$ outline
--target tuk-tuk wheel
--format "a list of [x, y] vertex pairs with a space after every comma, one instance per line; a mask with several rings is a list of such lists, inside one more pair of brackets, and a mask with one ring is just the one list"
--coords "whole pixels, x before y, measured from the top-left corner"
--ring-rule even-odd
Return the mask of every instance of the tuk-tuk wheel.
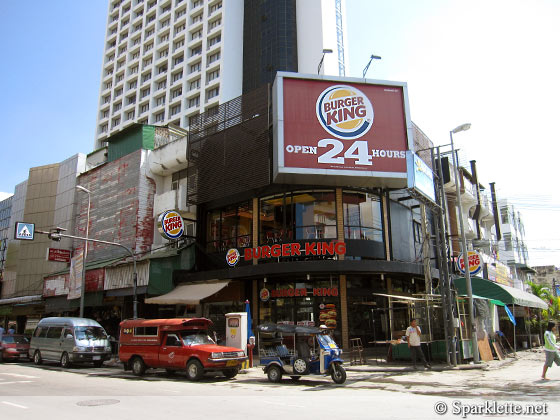
[[307, 374], [308, 372], [309, 367], [307, 362], [302, 358], [298, 358], [294, 360], [293, 365], [294, 372], [301, 375]]
[[278, 383], [281, 381], [282, 377], [282, 372], [281, 370], [278, 366], [274, 365], [268, 368], [267, 372], [268, 380], [273, 383]]
[[336, 384], [342, 384], [346, 381], [346, 377], [347, 377], [345, 369], [338, 363], [332, 365], [331, 370], [331, 376], [333, 380]]

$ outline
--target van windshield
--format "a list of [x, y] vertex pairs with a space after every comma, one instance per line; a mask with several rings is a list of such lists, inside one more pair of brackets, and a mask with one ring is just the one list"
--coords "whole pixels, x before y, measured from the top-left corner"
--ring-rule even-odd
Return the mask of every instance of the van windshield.
[[81, 340], [93, 340], [106, 339], [107, 336], [103, 328], [99, 327], [90, 326], [86, 327], [75, 327], [75, 333], [76, 339]]
[[198, 332], [181, 332], [181, 336], [185, 345], [188, 346], [192, 345], [211, 344], [216, 344], [207, 334]]

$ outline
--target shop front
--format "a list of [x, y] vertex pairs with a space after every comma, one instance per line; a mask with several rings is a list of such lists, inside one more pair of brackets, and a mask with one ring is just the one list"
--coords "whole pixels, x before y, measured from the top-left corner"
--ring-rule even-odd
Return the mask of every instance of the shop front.
[[342, 337], [340, 317], [340, 296], [338, 276], [326, 275], [313, 276], [300, 275], [291, 277], [264, 279], [258, 280], [257, 284], [259, 300], [258, 307], [258, 324], [269, 323], [308, 326], [317, 326], [324, 325], [333, 331], [334, 338], [337, 342], [341, 342]]

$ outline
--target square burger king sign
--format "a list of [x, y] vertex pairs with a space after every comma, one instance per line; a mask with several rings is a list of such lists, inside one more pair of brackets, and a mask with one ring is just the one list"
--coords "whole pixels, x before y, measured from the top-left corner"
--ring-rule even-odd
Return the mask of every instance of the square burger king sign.
[[366, 82], [362, 79], [346, 78], [329, 78], [291, 73], [279, 72], [274, 83], [274, 181], [280, 183], [371, 186], [381, 186], [404, 188], [407, 184], [406, 151], [411, 149], [412, 127], [409, 116], [406, 82]]

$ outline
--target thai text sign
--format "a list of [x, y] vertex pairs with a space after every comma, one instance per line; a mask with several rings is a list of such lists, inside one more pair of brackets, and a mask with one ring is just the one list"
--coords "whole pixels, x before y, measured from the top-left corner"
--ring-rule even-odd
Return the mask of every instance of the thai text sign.
[[60, 262], [69, 263], [71, 258], [71, 250], [52, 248], [49, 247], [47, 250], [47, 260], [49, 261]]

